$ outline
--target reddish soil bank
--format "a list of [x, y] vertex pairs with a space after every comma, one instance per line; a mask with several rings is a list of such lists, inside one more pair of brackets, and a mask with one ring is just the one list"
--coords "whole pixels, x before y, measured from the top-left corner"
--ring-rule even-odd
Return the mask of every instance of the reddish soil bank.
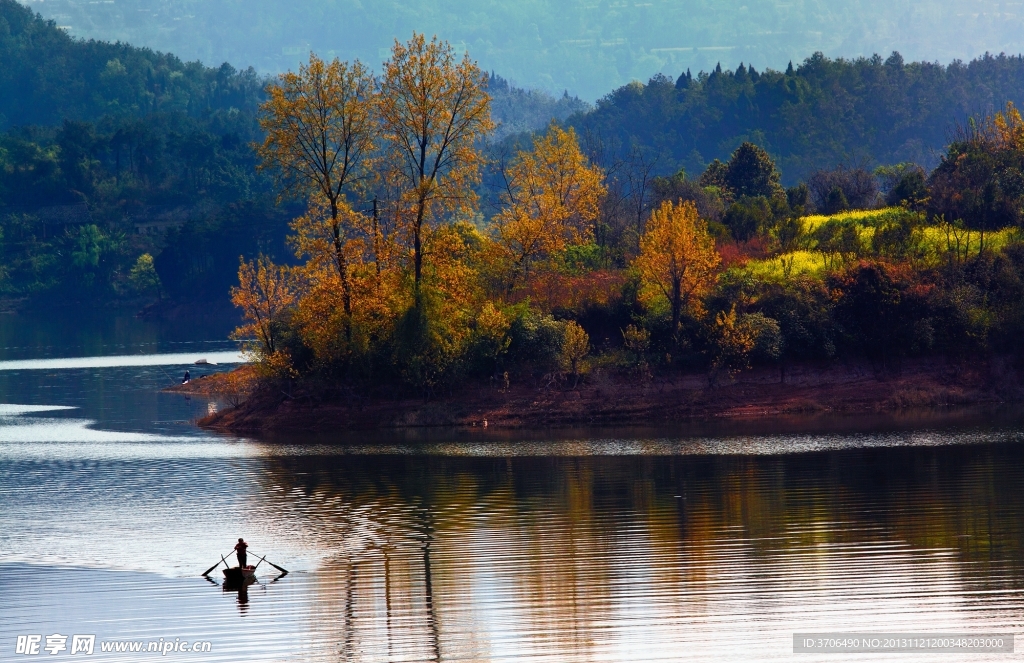
[[[512, 385], [508, 392], [486, 384], [469, 386], [452, 396], [432, 399], [352, 399], [347, 402], [325, 402], [306, 397], [287, 398], [280, 394], [263, 394], [200, 420], [200, 426], [229, 432], [316, 431], [446, 426], [529, 427], [599, 424], [620, 425], [657, 425], [703, 418], [749, 418], [798, 413], [843, 412], [878, 412], [913, 407], [1002, 402], [1021, 399], [1024, 394], [1012, 363], [998, 358], [959, 364], [937, 359], [905, 361], [898, 373], [882, 372], [868, 363], [836, 363], [828, 365], [790, 365], [785, 370], [761, 369], [744, 373], [725, 384], [711, 387], [705, 374], [658, 376], [643, 384], [636, 377], [590, 374], [577, 388], [542, 388]], [[216, 396], [221, 380], [214, 375], [192, 389]]]

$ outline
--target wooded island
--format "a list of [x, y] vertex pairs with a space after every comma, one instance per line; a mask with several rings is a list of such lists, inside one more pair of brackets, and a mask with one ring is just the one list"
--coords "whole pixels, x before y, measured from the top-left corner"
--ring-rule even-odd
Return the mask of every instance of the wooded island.
[[[235, 335], [246, 342], [256, 367], [227, 377], [228, 391], [252, 400], [237, 413], [215, 416], [210, 424], [274, 426], [260, 414], [287, 412], [282, 425], [382, 423], [417, 425], [490, 421], [533, 423], [650, 418], [658, 409], [682, 416], [760, 409], [767, 411], [858, 405], [875, 407], [997, 400], [1015, 393], [1012, 362], [1000, 361], [1001, 381], [993, 382], [976, 359], [1013, 354], [1021, 323], [1024, 255], [1019, 226], [1024, 190], [1024, 121], [1014, 106], [961, 127], [931, 174], [910, 163], [875, 170], [840, 166], [786, 189], [769, 153], [751, 142], [742, 143], [727, 162], [713, 161], [699, 177], [650, 177], [649, 197], [637, 196], [634, 223], [611, 226], [603, 212], [610, 195], [605, 171], [590, 158], [575, 129], [553, 123], [492, 163], [502, 185], [489, 221], [481, 220], [478, 190], [491, 123], [485, 73], [444, 43], [417, 35], [407, 44], [397, 44], [379, 79], [361, 65], [317, 59], [271, 84], [259, 119], [266, 136], [257, 149], [261, 169], [272, 174], [283, 197], [307, 196], [306, 212], [291, 223], [298, 266], [284, 266], [263, 257], [242, 264], [232, 298], [247, 320]], [[849, 393], [831, 406], [811, 398], [792, 404], [792, 389], [718, 391], [747, 369], [770, 366], [784, 386], [786, 365], [856, 362], [856, 374], [898, 385], [902, 392]], [[919, 379], [906, 384], [903, 369], [912, 358], [932, 358], [918, 367]], [[448, 402], [447, 414], [416, 400]], [[700, 385], [677, 386], [695, 373], [704, 377]], [[971, 370], [948, 369], [971, 357]], [[382, 418], [380, 402], [396, 412]]]

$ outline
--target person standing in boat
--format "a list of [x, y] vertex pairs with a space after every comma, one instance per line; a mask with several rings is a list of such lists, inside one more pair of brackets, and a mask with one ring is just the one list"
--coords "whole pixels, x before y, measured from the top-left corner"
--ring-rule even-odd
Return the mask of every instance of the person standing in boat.
[[238, 562], [240, 568], [245, 568], [247, 564], [247, 556], [246, 552], [248, 545], [242, 538], [238, 538], [238, 542], [234, 547]]

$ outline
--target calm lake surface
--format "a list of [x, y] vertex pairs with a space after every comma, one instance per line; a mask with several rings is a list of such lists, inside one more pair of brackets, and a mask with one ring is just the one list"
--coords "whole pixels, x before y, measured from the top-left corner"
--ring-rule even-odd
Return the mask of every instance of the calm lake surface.
[[[96, 634], [95, 654], [71, 660], [336, 661], [708, 661], [963, 660], [958, 654], [840, 655], [793, 654], [793, 632], [1016, 633], [1018, 654], [970, 654], [967, 661], [1019, 660], [1024, 630], [1024, 417], [1019, 412], [918, 414], [883, 418], [791, 420], [767, 424], [693, 425], [670, 431], [532, 431], [483, 435], [483, 431], [247, 439], [210, 435], [191, 423], [217, 404], [158, 391], [191, 370], [193, 380], [238, 360], [218, 325], [159, 326], [125, 317], [66, 322], [0, 315], [0, 660], [59, 660], [71, 654], [15, 656], [17, 635]], [[241, 537], [290, 574], [275, 580], [274, 568], [261, 564], [259, 582], [240, 593], [198, 576]], [[210, 641], [210, 653], [103, 653], [101, 641]]]

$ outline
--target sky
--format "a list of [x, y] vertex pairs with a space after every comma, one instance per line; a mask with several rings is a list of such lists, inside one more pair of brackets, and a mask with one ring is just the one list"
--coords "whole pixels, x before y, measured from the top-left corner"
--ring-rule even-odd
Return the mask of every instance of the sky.
[[730, 70], [742, 62], [759, 68], [784, 69], [790, 60], [797, 64], [817, 50], [829, 57], [887, 56], [896, 49], [908, 60], [949, 61], [971, 59], [987, 52], [1024, 53], [1024, 3], [956, 0], [422, 0], [416, 2], [389, 0], [136, 0], [30, 0], [26, 4], [78, 37], [130, 42], [215, 66], [226, 61], [239, 68], [251, 66], [267, 74], [293, 69], [313, 50], [322, 56], [359, 59], [379, 70], [395, 39], [407, 40], [414, 31], [435, 35], [470, 53], [485, 70], [492, 70], [520, 86], [568, 93], [592, 101], [633, 80], [645, 81], [658, 72], [674, 77], [684, 70], [711, 70], [718, 62]]

